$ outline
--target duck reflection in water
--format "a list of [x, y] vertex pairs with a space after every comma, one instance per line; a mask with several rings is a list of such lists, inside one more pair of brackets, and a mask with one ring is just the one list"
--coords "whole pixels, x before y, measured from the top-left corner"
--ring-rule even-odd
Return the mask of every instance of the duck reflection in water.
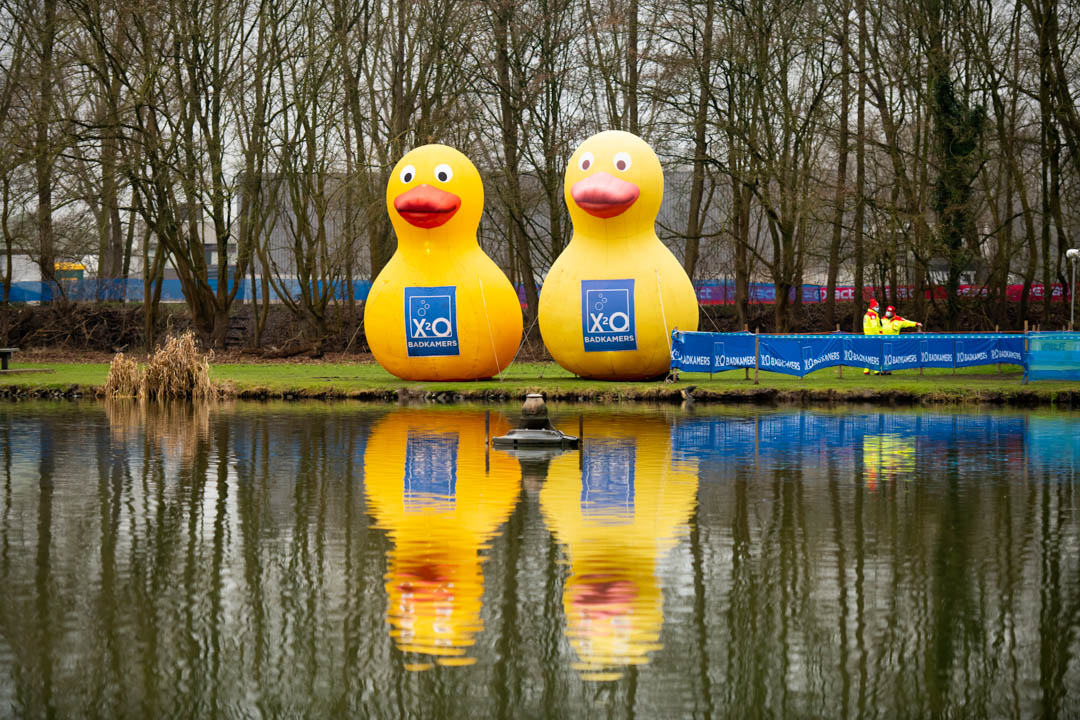
[[[408, 656], [407, 669], [422, 670], [439, 665], [470, 665], [476, 660], [467, 654], [482, 626], [481, 611], [484, 585], [481, 552], [500, 525], [508, 519], [520, 494], [520, 469], [516, 460], [500, 453], [491, 454], [489, 468], [485, 464], [485, 420], [483, 412], [414, 410], [397, 410], [380, 420], [373, 429], [365, 453], [365, 481], [367, 497], [378, 526], [388, 532], [394, 546], [388, 553], [387, 591], [388, 599], [387, 619], [397, 647]], [[505, 432], [510, 426], [503, 416], [492, 415], [492, 432]]]
[[544, 519], [570, 558], [570, 576], [565, 580], [563, 600], [567, 635], [577, 655], [576, 667], [586, 680], [618, 680], [626, 666], [648, 663], [650, 652], [658, 649], [663, 620], [663, 597], [658, 571], [661, 561], [685, 534], [696, 502], [697, 463], [674, 461], [670, 451], [670, 426], [660, 417], [637, 418], [615, 417], [596, 424], [601, 431], [588, 433], [580, 469], [576, 452], [553, 459], [540, 499]]

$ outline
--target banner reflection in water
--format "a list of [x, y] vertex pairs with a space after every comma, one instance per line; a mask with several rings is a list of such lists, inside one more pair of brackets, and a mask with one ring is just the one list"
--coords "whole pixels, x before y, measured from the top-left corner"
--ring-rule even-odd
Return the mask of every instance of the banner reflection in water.
[[648, 663], [650, 651], [657, 650], [664, 616], [658, 565], [666, 554], [687, 531], [697, 492], [696, 463], [672, 461], [669, 423], [653, 415], [634, 419], [623, 416], [598, 421], [586, 432], [583, 456], [568, 453], [553, 460], [540, 499], [543, 518], [570, 558], [570, 573], [562, 591], [567, 634], [579, 660], [575, 666], [588, 680], [613, 680], [621, 677], [624, 666]]
[[[516, 460], [496, 452], [485, 461], [485, 415], [481, 412], [458, 411], [400, 410], [385, 416], [373, 427], [365, 455], [365, 484], [370, 507], [379, 528], [387, 530], [394, 544], [389, 554], [386, 581], [388, 623], [398, 648], [409, 655], [408, 669], [430, 669], [433, 660], [441, 665], [470, 665], [476, 660], [468, 654], [483, 626], [481, 611], [484, 584], [481, 552], [501, 524], [507, 520], [520, 494], [520, 470]], [[492, 416], [492, 432], [503, 432], [510, 428], [501, 415]]]

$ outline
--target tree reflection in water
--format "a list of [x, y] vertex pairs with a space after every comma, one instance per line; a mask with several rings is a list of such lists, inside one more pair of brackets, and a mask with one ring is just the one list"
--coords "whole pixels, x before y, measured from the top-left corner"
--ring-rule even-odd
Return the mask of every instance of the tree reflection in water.
[[[596, 408], [585, 411], [585, 452], [529, 461], [484, 448], [484, 410], [299, 403], [146, 406], [90, 403], [11, 403], [0, 412], [0, 716], [277, 717], [724, 717], [1069, 716], [1080, 700], [1080, 573], [1080, 419], [1068, 413], [1012, 413]], [[577, 409], [555, 418], [576, 434]]]

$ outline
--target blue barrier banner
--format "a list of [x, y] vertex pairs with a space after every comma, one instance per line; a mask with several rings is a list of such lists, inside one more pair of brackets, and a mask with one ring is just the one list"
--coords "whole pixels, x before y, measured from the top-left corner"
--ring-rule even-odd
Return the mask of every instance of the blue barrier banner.
[[935, 334], [922, 334], [917, 336], [921, 346], [919, 351], [921, 367], [928, 368], [955, 368], [955, 341], [954, 336]]
[[801, 352], [803, 375], [807, 374], [813, 371], [830, 367], [842, 365], [842, 354], [843, 344], [841, 339], [836, 336], [794, 336], [800, 347]]
[[[114, 301], [141, 302], [144, 297], [144, 283], [142, 279], [115, 280], [91, 278], [79, 280], [61, 280], [63, 295], [58, 285], [39, 281], [23, 281], [12, 283], [9, 298], [11, 302], [50, 302], [64, 297], [72, 301]], [[179, 279], [171, 278], [162, 281], [160, 300], [164, 302], [184, 302], [186, 299]], [[300, 298], [300, 284], [296, 279], [287, 278], [280, 281], [281, 293], [271, 284], [270, 296], [271, 302], [280, 302], [282, 294], [294, 299]], [[251, 280], [244, 279], [236, 295], [236, 301], [248, 302], [253, 298], [262, 299], [261, 285], [256, 284], [253, 294]], [[369, 281], [354, 281], [353, 286], [353, 299], [359, 301], [365, 300], [372, 285]], [[347, 283], [339, 280], [330, 291], [338, 299], [344, 299], [347, 294]], [[216, 291], [219, 279], [213, 278], [208, 280], [209, 286]], [[316, 289], [321, 291], [322, 285], [317, 284]]]
[[842, 355], [843, 344], [839, 336], [827, 335], [789, 335], [761, 337], [759, 345], [760, 350], [759, 369], [794, 375], [801, 377], [812, 371], [843, 364]]
[[966, 367], [990, 364], [994, 362], [991, 358], [991, 350], [996, 347], [996, 339], [984, 337], [964, 337], [963, 339], [957, 338], [954, 342], [956, 361], [956, 367]]
[[1033, 333], [1028, 335], [1027, 372], [1025, 377], [1029, 380], [1073, 380], [1080, 381], [1080, 333]]
[[[920, 368], [950, 368], [1007, 363], [1025, 367], [1030, 355], [1024, 350], [1025, 337], [1021, 335], [995, 334], [936, 334], [882, 335], [834, 334], [804, 335], [758, 335], [758, 367], [763, 370], [799, 376], [821, 369], [840, 365], [878, 370], [894, 370]], [[695, 372], [713, 372], [740, 367], [754, 367], [754, 335], [747, 333], [688, 333], [674, 332], [671, 369]], [[1045, 363], [1047, 372], [1060, 371], [1067, 366], [1080, 373], [1080, 333], [1045, 334], [1047, 353]], [[1069, 337], [1075, 343], [1071, 356], [1062, 348]], [[1067, 374], [1061, 377], [1073, 379], [1075, 375]]]
[[801, 346], [784, 336], [769, 336], [760, 338], [759, 345], [759, 369], [768, 371], [800, 376], [805, 374], [803, 370]]
[[921, 343], [917, 337], [904, 337], [897, 335], [895, 336], [883, 336], [882, 364], [885, 370], [908, 369], [920, 367], [920, 355]]
[[755, 342], [754, 335], [747, 333], [711, 333], [674, 331], [673, 335], [671, 369], [695, 372], [712, 372], [755, 366]]
[[865, 368], [875, 370], [880, 370], [882, 366], [882, 336], [845, 335], [843, 339], [843, 364], [847, 366]]
[[1025, 340], [1024, 336], [1009, 335], [1011, 336], [1000, 336], [996, 338], [996, 344], [991, 351], [991, 361], [1019, 365], [1026, 367], [1025, 356]]

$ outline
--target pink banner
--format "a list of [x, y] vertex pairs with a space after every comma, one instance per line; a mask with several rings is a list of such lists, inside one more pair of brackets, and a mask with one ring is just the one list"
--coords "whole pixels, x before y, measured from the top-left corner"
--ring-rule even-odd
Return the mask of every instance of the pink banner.
[[[990, 297], [990, 291], [988, 287], [975, 285], [961, 285], [958, 289], [958, 295], [964, 297]], [[1019, 303], [1023, 294], [1023, 284], [1014, 284], [1006, 286], [1006, 300]], [[838, 301], [853, 301], [855, 293], [853, 286], [838, 286], [835, 290], [835, 296]], [[1067, 288], [1060, 284], [1052, 284], [1051, 302], [1060, 302], [1067, 299]], [[915, 286], [902, 286], [895, 289], [895, 297], [901, 300], [908, 300], [915, 297]], [[1044, 294], [1043, 284], [1032, 284], [1028, 299], [1041, 301]], [[875, 297], [877, 291], [874, 287], [863, 287], [863, 302]], [[933, 291], [935, 299], [943, 299], [947, 296], [945, 286], [934, 286]], [[820, 287], [820, 301], [824, 302], [828, 294], [827, 287]], [[931, 289], [924, 290], [924, 296], [929, 300]]]

